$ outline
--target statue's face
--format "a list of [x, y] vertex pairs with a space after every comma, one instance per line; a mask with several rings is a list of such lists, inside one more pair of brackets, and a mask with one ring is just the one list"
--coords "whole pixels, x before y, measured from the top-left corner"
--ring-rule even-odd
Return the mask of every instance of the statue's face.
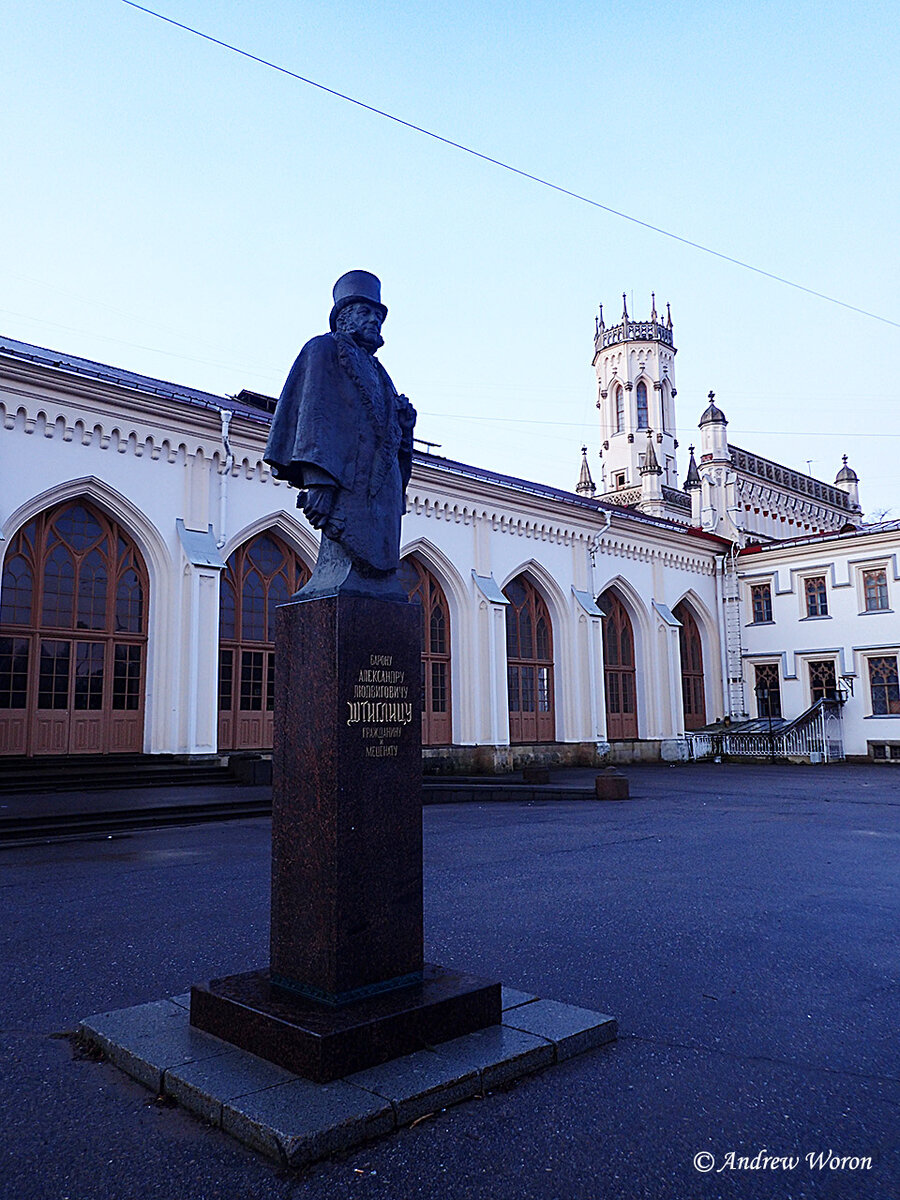
[[376, 348], [382, 344], [380, 334], [383, 321], [382, 310], [369, 302], [359, 301], [348, 305], [339, 312], [336, 320], [337, 330], [347, 333], [363, 346]]

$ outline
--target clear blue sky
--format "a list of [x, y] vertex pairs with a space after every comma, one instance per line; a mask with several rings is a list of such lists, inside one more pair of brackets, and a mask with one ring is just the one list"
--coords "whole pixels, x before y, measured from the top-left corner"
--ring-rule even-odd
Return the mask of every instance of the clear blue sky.
[[[250, 388], [276, 394], [301, 343], [326, 327], [332, 283], [347, 268], [379, 273], [390, 312], [381, 359], [421, 413], [418, 432], [458, 458], [571, 488], [576, 482], [583, 440], [598, 476], [591, 338], [598, 304], [617, 317], [625, 290], [637, 316], [648, 316], [651, 291], [674, 312], [680, 446], [685, 451], [712, 388], [738, 444], [833, 480], [844, 452], [860, 475], [863, 506], [900, 512], [899, 330], [787, 288], [505, 172], [160, 22], [116, 0], [4, 0], [0, 66], [1, 259], [0, 329], [8, 335], [222, 393]], [[653, 224], [897, 321], [900, 150], [897, 69], [900, 46], [895, 6], [876, 3], [536, 3], [258, 1], [161, 0], [148, 6], [332, 87]]]

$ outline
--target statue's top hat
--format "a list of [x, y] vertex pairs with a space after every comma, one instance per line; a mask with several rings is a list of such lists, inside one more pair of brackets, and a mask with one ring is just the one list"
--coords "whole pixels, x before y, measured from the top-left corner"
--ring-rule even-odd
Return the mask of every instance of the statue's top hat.
[[380, 281], [375, 275], [363, 270], [353, 270], [342, 275], [335, 284], [333, 290], [334, 305], [330, 315], [330, 327], [333, 332], [336, 327], [336, 319], [339, 312], [349, 304], [362, 301], [376, 304], [381, 311], [383, 320], [387, 314], [387, 307], [381, 303], [381, 288]]

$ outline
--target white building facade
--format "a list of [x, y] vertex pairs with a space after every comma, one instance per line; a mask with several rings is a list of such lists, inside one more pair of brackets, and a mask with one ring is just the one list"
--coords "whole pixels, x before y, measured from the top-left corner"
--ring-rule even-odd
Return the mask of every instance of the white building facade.
[[[682, 491], [674, 469], [674, 380], [671, 317], [660, 323], [654, 308], [651, 323], [624, 320], [612, 337], [598, 325], [600, 398], [605, 403], [621, 385], [624, 429], [610, 430], [616, 411], [599, 405], [609, 470], [626, 470], [626, 485], [594, 498], [585, 480], [572, 493], [427, 454], [416, 455], [402, 534], [403, 574], [410, 596], [423, 607], [422, 695], [424, 752], [431, 770], [502, 771], [533, 761], [587, 764], [688, 758], [690, 734], [711, 722], [752, 716], [758, 666], [776, 665], [784, 715], [810, 700], [809, 664], [835, 659], [835, 679], [855, 680], [846, 713], [857, 703], [877, 706], [848, 722], [847, 752], [890, 760], [893, 710], [890, 659], [896, 655], [897, 530], [829, 535], [828, 549], [788, 541], [751, 552], [746, 539], [695, 512], [696, 463]], [[248, 392], [223, 398], [18, 342], [0, 341], [0, 757], [132, 753], [203, 757], [265, 751], [272, 745], [273, 611], [301, 585], [315, 562], [318, 538], [296, 507], [296, 491], [274, 478], [262, 458], [274, 401]], [[853, 610], [848, 598], [859, 593], [861, 561], [883, 566], [890, 609]], [[826, 559], [829, 620], [813, 620], [790, 608]], [[772, 621], [753, 621], [752, 587], [771, 585]]]

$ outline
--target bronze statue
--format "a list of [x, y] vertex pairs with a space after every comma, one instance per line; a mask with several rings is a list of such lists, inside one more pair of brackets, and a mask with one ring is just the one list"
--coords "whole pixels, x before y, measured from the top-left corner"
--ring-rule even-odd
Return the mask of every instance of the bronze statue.
[[301, 489], [297, 504], [323, 536], [313, 577], [297, 596], [304, 599], [337, 593], [407, 598], [398, 580], [400, 525], [411, 468], [415, 411], [406, 396], [399, 395], [375, 353], [383, 343], [380, 333], [388, 309], [381, 302], [379, 278], [365, 271], [350, 271], [334, 285], [329, 333], [313, 338], [302, 349], [289, 374], [276, 409], [264, 457], [276, 475]]

